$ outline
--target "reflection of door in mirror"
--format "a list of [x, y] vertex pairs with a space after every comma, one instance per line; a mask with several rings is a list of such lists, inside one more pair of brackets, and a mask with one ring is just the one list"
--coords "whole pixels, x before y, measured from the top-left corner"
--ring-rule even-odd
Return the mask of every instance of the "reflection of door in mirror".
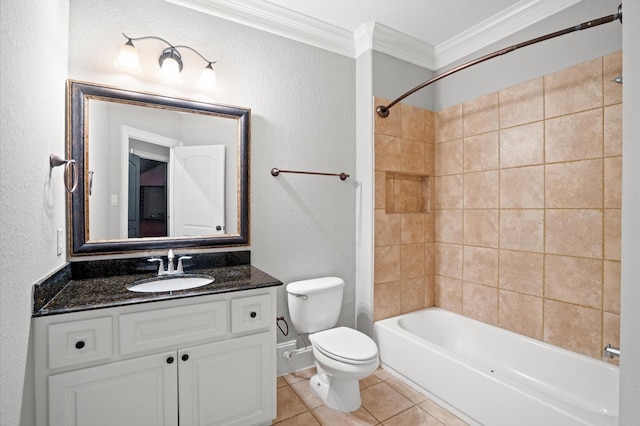
[[167, 214], [167, 162], [144, 158], [133, 152], [145, 153], [135, 150], [129, 154], [128, 224], [128, 238], [149, 237], [168, 237]]

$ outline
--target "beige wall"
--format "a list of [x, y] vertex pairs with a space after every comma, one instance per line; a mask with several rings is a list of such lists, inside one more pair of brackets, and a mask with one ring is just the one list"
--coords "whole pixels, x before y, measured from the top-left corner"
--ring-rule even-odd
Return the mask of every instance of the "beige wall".
[[376, 236], [374, 317], [378, 319], [420, 308], [415, 286], [408, 285], [402, 271], [411, 269], [407, 255], [415, 242], [402, 240], [402, 235], [423, 234], [425, 295], [422, 306], [434, 305], [599, 359], [605, 343], [619, 344], [621, 168], [621, 86], [610, 81], [621, 72], [621, 53], [601, 58], [434, 113], [434, 137], [425, 136], [425, 147], [433, 139], [435, 151], [425, 150], [425, 173], [430, 175], [429, 164], [433, 164], [431, 214], [422, 213], [422, 231], [410, 233], [405, 215], [385, 214], [384, 172], [403, 167], [404, 146], [412, 139], [407, 132], [409, 115], [431, 123], [428, 111], [402, 106], [399, 115], [394, 110], [385, 123], [376, 122]]

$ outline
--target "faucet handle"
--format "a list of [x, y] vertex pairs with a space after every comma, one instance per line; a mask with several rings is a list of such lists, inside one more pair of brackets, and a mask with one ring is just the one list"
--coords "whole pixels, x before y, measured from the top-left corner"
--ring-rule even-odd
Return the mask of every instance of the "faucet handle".
[[166, 274], [166, 271], [164, 269], [164, 264], [162, 259], [160, 258], [151, 258], [147, 260], [150, 262], [158, 262], [160, 263], [158, 271], [158, 275], [162, 275]]
[[182, 256], [178, 258], [177, 274], [178, 273], [184, 273], [183, 266], [183, 262], [182, 264], [183, 259], [187, 259], [185, 260], [192, 259], [192, 257], [190, 256]]

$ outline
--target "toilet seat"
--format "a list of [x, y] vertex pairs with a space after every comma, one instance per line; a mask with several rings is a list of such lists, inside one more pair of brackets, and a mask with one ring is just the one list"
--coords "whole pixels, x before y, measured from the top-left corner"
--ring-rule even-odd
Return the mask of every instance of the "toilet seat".
[[378, 355], [378, 351], [376, 343], [368, 336], [354, 329], [343, 327], [335, 328], [316, 333], [309, 336], [316, 349], [327, 357], [350, 364], [368, 364], [377, 359]]

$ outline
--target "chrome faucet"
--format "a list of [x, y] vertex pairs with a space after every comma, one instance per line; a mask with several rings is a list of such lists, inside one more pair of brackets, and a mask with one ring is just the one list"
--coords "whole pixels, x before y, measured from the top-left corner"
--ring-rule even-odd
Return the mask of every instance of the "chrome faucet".
[[610, 343], [604, 348], [603, 355], [603, 357], [606, 358], [612, 359], [615, 357], [620, 357], [620, 349], [618, 348], [612, 347]]
[[169, 249], [168, 254], [168, 263], [166, 271], [164, 268], [164, 263], [162, 258], [151, 258], [147, 260], [150, 262], [159, 262], [158, 276], [169, 275], [184, 274], [183, 263], [182, 263], [184, 259], [191, 259], [191, 256], [182, 256], [178, 258], [178, 262], [177, 269], [174, 269], [174, 259], [175, 257], [173, 249]]

